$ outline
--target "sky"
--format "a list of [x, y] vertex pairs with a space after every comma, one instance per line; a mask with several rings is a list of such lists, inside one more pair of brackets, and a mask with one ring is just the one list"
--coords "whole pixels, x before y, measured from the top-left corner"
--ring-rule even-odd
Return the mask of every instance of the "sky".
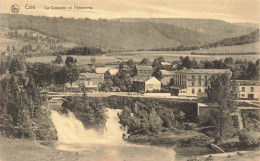
[[[0, 13], [11, 13], [11, 5], [15, 4], [19, 5], [20, 9], [19, 14], [34, 15], [47, 16], [51, 17], [55, 16], [58, 17], [63, 16], [63, 17], [86, 18], [96, 19], [101, 18], [111, 19], [118, 18], [184, 18], [207, 19], [218, 19], [233, 23], [241, 22], [242, 23], [246, 22], [259, 23], [260, 17], [260, 0], [0, 0]], [[68, 9], [69, 6], [91, 7], [94, 9]], [[44, 9], [50, 6], [61, 7], [66, 6], [67, 9]], [[24, 5], [31, 6], [35, 6], [35, 9], [26, 9]]]

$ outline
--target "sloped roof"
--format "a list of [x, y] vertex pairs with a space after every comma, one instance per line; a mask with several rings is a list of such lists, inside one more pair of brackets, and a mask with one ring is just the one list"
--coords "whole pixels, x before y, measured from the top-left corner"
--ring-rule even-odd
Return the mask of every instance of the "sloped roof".
[[150, 79], [150, 77], [148, 76], [136, 76], [132, 78], [132, 81], [144, 82]]
[[161, 65], [173, 65], [171, 63], [167, 62], [161, 62]]
[[80, 73], [80, 76], [78, 77], [83, 77], [91, 79], [97, 79], [102, 78], [102, 80], [104, 75], [103, 74], [91, 73]]
[[168, 85], [170, 82], [171, 78], [169, 77], [163, 77], [165, 78], [161, 79], [161, 83], [164, 85]]
[[230, 69], [181, 69], [183, 70], [176, 71], [176, 73], [180, 73], [193, 74], [221, 74], [228, 73], [228, 74], [230, 73]]
[[111, 75], [116, 75], [117, 74], [119, 70], [117, 69], [110, 69], [109, 72]]
[[164, 76], [173, 76], [175, 72], [174, 71], [160, 70], [163, 77]]
[[137, 71], [138, 70], [142, 70], [151, 71], [153, 70], [152, 66], [136, 66]]
[[243, 85], [244, 86], [259, 86], [260, 85], [260, 81], [258, 80], [236, 80], [237, 85], [239, 86]]
[[103, 74], [110, 69], [107, 67], [99, 67], [95, 69], [95, 72], [98, 74]]

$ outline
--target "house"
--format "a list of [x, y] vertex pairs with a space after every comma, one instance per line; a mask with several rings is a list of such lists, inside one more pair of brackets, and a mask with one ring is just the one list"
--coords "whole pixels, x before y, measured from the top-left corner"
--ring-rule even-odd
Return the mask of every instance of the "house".
[[104, 74], [90, 73], [80, 73], [79, 77], [77, 81], [72, 83], [72, 86], [71, 83], [66, 83], [65, 86], [67, 91], [75, 92], [79, 92], [85, 90], [87, 92], [98, 91], [102, 84], [104, 80]]
[[260, 99], [260, 81], [258, 80], [236, 80], [236, 81], [238, 88], [238, 98], [241, 99], [247, 99], [251, 100], [256, 99]]
[[173, 77], [175, 72], [174, 71], [160, 70], [160, 71], [162, 75], [162, 77]]
[[166, 86], [169, 85], [172, 79], [171, 77], [165, 77], [161, 79], [161, 82], [162, 86]]
[[80, 73], [80, 74], [78, 82], [79, 87], [81, 90], [82, 92], [85, 88], [86, 91], [98, 91], [102, 84], [104, 80], [104, 74], [90, 73]]
[[95, 70], [96, 73], [99, 74], [103, 74], [110, 69], [107, 67], [97, 67]]
[[119, 70], [117, 69], [110, 69], [109, 72], [112, 76], [117, 74]]
[[173, 78], [174, 74], [174, 71], [160, 70], [162, 77], [161, 82], [163, 86], [165, 86], [169, 84]]
[[181, 69], [183, 70], [175, 71], [175, 73], [173, 78], [174, 80], [173, 81], [174, 85], [170, 87], [173, 95], [184, 96], [193, 96], [197, 97], [199, 93], [205, 93], [207, 89], [209, 84], [209, 80], [212, 75], [217, 74], [228, 74], [231, 78], [232, 72], [229, 70], [231, 69]]
[[137, 65], [134, 70], [135, 70], [136, 74], [140, 76], [143, 75], [150, 75], [148, 76], [152, 75], [153, 71], [153, 68], [150, 66], [139, 66]]
[[171, 63], [167, 62], [162, 62], [160, 63], [161, 65], [162, 66], [166, 69], [172, 69], [173, 67], [173, 65]]
[[161, 90], [161, 83], [157, 78], [153, 77], [149, 78], [151, 77], [137, 76], [133, 78], [133, 89], [135, 92], [139, 92], [144, 91], [144, 92], [156, 90]]

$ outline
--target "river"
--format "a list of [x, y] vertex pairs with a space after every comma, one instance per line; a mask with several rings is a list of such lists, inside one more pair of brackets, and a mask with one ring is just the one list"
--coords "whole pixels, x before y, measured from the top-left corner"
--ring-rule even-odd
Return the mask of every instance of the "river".
[[107, 121], [106, 122], [106, 128], [102, 131], [98, 131], [94, 129], [85, 129], [83, 123], [75, 117], [75, 116], [71, 111], [67, 114], [62, 114], [56, 111], [52, 111], [51, 117], [54, 125], [57, 131], [58, 139], [56, 146], [57, 149], [68, 151], [74, 151], [78, 153], [80, 157], [79, 160], [81, 161], [85, 161], [89, 160], [94, 161], [159, 161], [174, 161], [175, 152], [171, 149], [154, 146], [142, 145], [138, 145], [125, 142], [122, 137], [125, 132], [121, 127], [117, 113], [122, 112], [119, 110], [106, 108]]

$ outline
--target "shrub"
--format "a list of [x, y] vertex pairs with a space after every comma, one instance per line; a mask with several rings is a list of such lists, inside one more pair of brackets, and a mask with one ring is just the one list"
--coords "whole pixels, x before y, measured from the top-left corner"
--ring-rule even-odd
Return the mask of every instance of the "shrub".
[[242, 146], [254, 146], [258, 145], [260, 140], [259, 133], [254, 131], [243, 131], [239, 133], [239, 139]]

